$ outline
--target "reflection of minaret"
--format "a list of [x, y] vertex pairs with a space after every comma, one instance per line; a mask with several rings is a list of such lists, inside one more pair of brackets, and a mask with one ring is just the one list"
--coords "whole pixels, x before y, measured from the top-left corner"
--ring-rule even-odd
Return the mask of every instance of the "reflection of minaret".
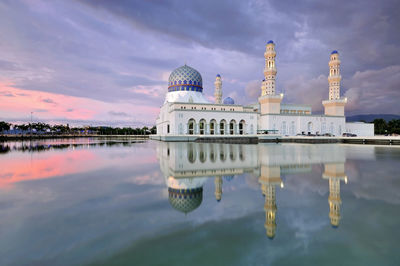
[[215, 177], [215, 197], [218, 202], [221, 200], [222, 196], [222, 185], [223, 181], [221, 176], [217, 176], [219, 177]]
[[280, 167], [273, 167], [261, 166], [261, 174], [259, 180], [259, 182], [261, 185], [262, 192], [265, 198], [264, 211], [265, 209], [266, 218], [265, 227], [267, 236], [271, 239], [275, 238], [276, 224], [276, 213], [277, 209], [276, 202], [276, 186], [279, 185], [282, 187], [284, 186], [280, 177]]
[[323, 174], [323, 179], [329, 179], [329, 193], [330, 193], [328, 198], [330, 210], [329, 215], [331, 222], [332, 227], [336, 228], [339, 226], [340, 218], [340, 207], [341, 203], [340, 190], [340, 181], [343, 180], [347, 184], [347, 177], [344, 170], [344, 163], [339, 163], [335, 164], [325, 164], [325, 170]]

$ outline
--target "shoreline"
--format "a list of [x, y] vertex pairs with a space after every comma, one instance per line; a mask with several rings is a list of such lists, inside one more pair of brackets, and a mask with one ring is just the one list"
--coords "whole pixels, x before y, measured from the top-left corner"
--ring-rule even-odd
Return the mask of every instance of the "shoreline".
[[127, 139], [138, 139], [142, 140], [145, 139], [149, 139], [149, 135], [99, 135], [95, 134], [81, 135], [74, 135], [67, 134], [63, 135], [0, 135], [0, 142], [9, 141], [23, 141], [28, 140], [61, 139], [67, 139], [72, 138], [70, 139], [79, 138], [93, 138], [108, 139], [112, 138]]

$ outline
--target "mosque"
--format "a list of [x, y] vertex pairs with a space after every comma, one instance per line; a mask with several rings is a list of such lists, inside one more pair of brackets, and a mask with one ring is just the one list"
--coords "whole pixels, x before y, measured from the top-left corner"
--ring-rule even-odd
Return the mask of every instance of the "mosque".
[[[285, 186], [288, 176], [295, 174], [297, 179], [301, 175], [311, 174], [313, 165], [323, 165], [324, 169], [321, 178], [328, 181], [326, 185], [329, 189], [326, 219], [330, 221], [331, 228], [338, 228], [341, 220], [341, 185], [349, 183], [345, 170], [346, 158], [361, 160], [374, 160], [374, 149], [365, 150], [360, 158], [359, 154], [347, 153], [346, 149], [338, 145], [276, 144], [241, 145], [236, 144], [179, 142], [157, 142], [157, 156], [167, 187], [169, 204], [178, 212], [187, 215], [200, 207], [203, 200], [203, 189], [207, 181], [214, 181], [214, 195], [217, 202], [223, 201], [224, 191], [224, 186], [237, 176], [244, 178], [249, 186], [261, 192], [264, 199], [265, 231], [268, 238], [274, 238], [277, 230], [277, 217], [279, 216], [277, 196]], [[233, 190], [225, 193], [235, 193]]]
[[203, 83], [201, 74], [192, 67], [185, 65], [174, 70], [169, 77], [168, 84], [168, 91], [156, 122], [157, 134], [160, 140], [176, 140], [189, 135], [215, 135], [239, 135], [278, 134], [284, 136], [292, 136], [300, 134], [316, 134], [322, 135], [328, 133], [339, 137], [344, 133], [352, 133], [361, 136], [374, 136], [374, 124], [360, 123], [346, 123], [345, 112], [346, 98], [341, 97], [340, 90], [341, 79], [339, 54], [336, 50], [331, 53], [329, 64], [329, 99], [322, 101], [324, 108], [324, 114], [313, 114], [310, 105], [290, 104], [282, 104], [284, 95], [276, 92], [275, 82], [277, 71], [275, 63], [276, 52], [274, 41], [269, 41], [266, 45], [264, 75], [258, 102], [247, 106], [235, 104], [235, 100], [229, 97], [222, 100], [222, 80], [221, 75], [217, 75], [215, 80], [214, 103], [209, 102], [205, 97], [203, 91]]

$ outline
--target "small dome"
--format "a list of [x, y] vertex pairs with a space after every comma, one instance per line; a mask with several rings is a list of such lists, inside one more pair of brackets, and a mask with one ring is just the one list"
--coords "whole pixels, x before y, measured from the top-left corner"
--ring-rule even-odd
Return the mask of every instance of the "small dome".
[[169, 201], [172, 207], [177, 210], [186, 214], [194, 210], [200, 206], [202, 201], [203, 192], [203, 188], [201, 186], [200, 188], [188, 189], [180, 189], [168, 188], [169, 196]]
[[338, 51], [336, 50], [334, 50], [330, 53], [333, 54], [338, 54]]
[[221, 77], [221, 75], [219, 74], [217, 74], [216, 77]]
[[223, 104], [227, 105], [231, 105], [235, 104], [234, 100], [230, 97], [228, 97], [223, 100]]
[[270, 43], [274, 44], [275, 43], [271, 40], [270, 39], [267, 43], [268, 44], [272, 44]]
[[186, 65], [183, 66], [176, 69], [170, 74], [168, 84], [168, 90], [169, 92], [174, 91], [194, 91], [201, 92], [203, 91], [202, 84], [202, 78], [199, 72], [195, 69]]

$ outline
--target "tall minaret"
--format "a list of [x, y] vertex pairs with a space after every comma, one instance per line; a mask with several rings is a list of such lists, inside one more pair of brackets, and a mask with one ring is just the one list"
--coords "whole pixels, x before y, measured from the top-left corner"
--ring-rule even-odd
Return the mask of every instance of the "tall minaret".
[[274, 42], [271, 40], [267, 42], [266, 49], [266, 50], [264, 54], [265, 59], [264, 78], [261, 89], [262, 91], [261, 96], [268, 95], [275, 95], [275, 82], [277, 71], [275, 65], [275, 56], [276, 58], [275, 46]]
[[221, 104], [222, 102], [222, 82], [220, 74], [217, 74], [215, 82], [214, 81], [215, 89], [214, 95], [215, 97], [215, 103], [217, 104]]
[[340, 217], [341, 219], [340, 212], [341, 201], [340, 190], [340, 183], [343, 179], [346, 184], [347, 182], [347, 177], [345, 174], [344, 163], [339, 163], [335, 164], [325, 164], [325, 170], [323, 174], [323, 178], [329, 180], [329, 195], [328, 200], [330, 209], [329, 214], [331, 225], [335, 228], [339, 227]]
[[329, 75], [328, 79], [329, 85], [329, 100], [323, 101], [322, 103], [324, 107], [325, 111], [325, 115], [330, 116], [344, 116], [344, 107], [348, 99], [340, 97], [340, 83], [341, 79], [340, 70], [340, 66], [339, 53], [335, 50], [330, 54], [329, 69]]
[[340, 70], [340, 64], [339, 55], [338, 53], [335, 49], [331, 54], [330, 58], [329, 67], [330, 71], [328, 79], [329, 83], [329, 100], [336, 100], [340, 99], [340, 83], [341, 79]]
[[[284, 94], [276, 95], [276, 89], [275, 80], [277, 71], [275, 64], [275, 59], [276, 55], [274, 42], [271, 40], [268, 41], [264, 55], [265, 60], [264, 77], [261, 88], [261, 95], [258, 100], [260, 105], [260, 115], [273, 114], [280, 114], [280, 105]], [[272, 126], [268, 124], [268, 120], [262, 119], [260, 125], [261, 129], [265, 130], [272, 129]]]
[[219, 177], [215, 177], [215, 196], [217, 201], [219, 202], [221, 200], [222, 196], [222, 185], [223, 181], [221, 176], [217, 176]]

